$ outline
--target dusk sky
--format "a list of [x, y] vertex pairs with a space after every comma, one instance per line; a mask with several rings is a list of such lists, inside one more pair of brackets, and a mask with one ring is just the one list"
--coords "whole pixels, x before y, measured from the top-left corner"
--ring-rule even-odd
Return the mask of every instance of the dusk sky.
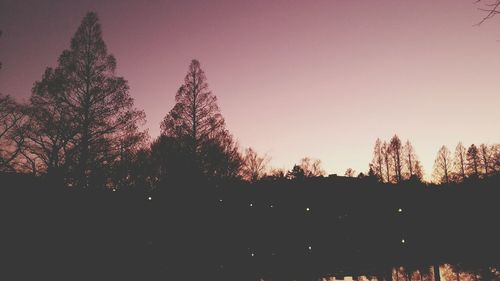
[[500, 87], [498, 80], [500, 73], [500, 17], [493, 18], [480, 26], [474, 26], [485, 15], [472, 0], [464, 0], [294, 1], [233, 0], [221, 1], [62, 1], [0, 0], [0, 60], [3, 65], [0, 75], [0, 92], [25, 101], [29, 96], [33, 83], [40, 78], [46, 67], [57, 65], [57, 58], [64, 49], [69, 48], [70, 40], [87, 11], [96, 11], [99, 15], [108, 51], [116, 57], [118, 65], [117, 74], [128, 80], [137, 107], [144, 110], [147, 116], [147, 127], [152, 138], [159, 136], [161, 120], [174, 105], [174, 96], [186, 73], [191, 59], [198, 59], [207, 76], [210, 88], [216, 95], [228, 128], [243, 147], [251, 146], [259, 152], [271, 156], [272, 167], [289, 169], [304, 156], [321, 159], [326, 172], [341, 174], [350, 167], [359, 172], [366, 172], [376, 138], [389, 139], [394, 133], [413, 142], [428, 178], [431, 173], [435, 155], [441, 145], [446, 145], [453, 151], [459, 140], [468, 146], [472, 143], [498, 143], [500, 139]]

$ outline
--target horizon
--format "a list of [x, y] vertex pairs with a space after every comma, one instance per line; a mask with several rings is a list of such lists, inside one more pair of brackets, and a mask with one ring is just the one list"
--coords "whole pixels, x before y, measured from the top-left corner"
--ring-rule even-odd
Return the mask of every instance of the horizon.
[[[444, 144], [452, 151], [460, 140], [464, 145], [499, 142], [500, 132], [492, 129], [500, 119], [500, 111], [494, 109], [500, 99], [493, 82], [500, 62], [500, 45], [497, 41], [499, 20], [494, 18], [479, 27], [473, 26], [485, 16], [471, 3], [419, 1], [411, 4], [385, 0], [381, 6], [370, 2], [364, 12], [376, 9], [377, 13], [357, 16], [364, 3], [318, 1], [313, 5], [283, 1], [268, 3], [261, 1], [249, 3], [220, 1], [212, 5], [198, 3], [206, 12], [185, 2], [153, 3], [143, 4], [126, 1], [71, 3], [52, 1], [50, 5], [34, 2], [2, 1], [0, 8], [1, 49], [0, 92], [14, 97], [18, 100], [27, 100], [34, 82], [40, 80], [46, 67], [56, 66], [59, 53], [69, 47], [70, 40], [86, 12], [92, 10], [98, 13], [109, 52], [117, 58], [117, 74], [129, 81], [130, 91], [137, 107], [145, 111], [149, 133], [154, 140], [160, 133], [160, 122], [173, 106], [175, 93], [182, 82], [191, 59], [199, 59], [207, 77], [209, 87], [216, 96], [228, 128], [243, 148], [252, 146], [257, 152], [271, 156], [271, 167], [289, 169], [304, 156], [320, 159], [327, 173], [342, 175], [346, 169], [353, 168], [358, 173], [367, 171], [376, 138], [388, 140], [395, 134], [412, 142], [424, 167], [425, 179], [429, 180], [438, 149]], [[471, 98], [478, 103], [471, 109]], [[416, 14], [402, 14], [409, 10]]]

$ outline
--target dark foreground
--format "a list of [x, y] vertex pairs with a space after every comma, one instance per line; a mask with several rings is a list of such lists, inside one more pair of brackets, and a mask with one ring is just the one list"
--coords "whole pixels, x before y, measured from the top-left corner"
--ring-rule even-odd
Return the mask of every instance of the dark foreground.
[[44, 180], [5, 174], [1, 180], [1, 235], [2, 275], [15, 275], [17, 280], [35, 276], [37, 280], [55, 279], [116, 280], [185, 280], [190, 279], [213, 280], [311, 280], [330, 275], [375, 275], [390, 279], [392, 267], [399, 266], [416, 270], [443, 263], [459, 264], [483, 268], [500, 263], [500, 236], [498, 231], [500, 186], [498, 177], [459, 185], [434, 187], [411, 182], [400, 186], [379, 184], [368, 179], [336, 178], [314, 179], [302, 181], [276, 181], [257, 184], [231, 183], [187, 183], [171, 185], [148, 192], [140, 189], [109, 191], [59, 189], [46, 186]]

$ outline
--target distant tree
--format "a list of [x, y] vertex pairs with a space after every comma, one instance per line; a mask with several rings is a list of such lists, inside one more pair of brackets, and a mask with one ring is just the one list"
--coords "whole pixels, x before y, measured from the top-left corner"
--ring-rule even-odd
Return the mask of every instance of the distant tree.
[[18, 104], [9, 95], [5, 96], [0, 93], [0, 171], [15, 171], [15, 168], [13, 164], [24, 148], [24, 138], [19, 135], [19, 131], [25, 121], [25, 114], [22, 106]]
[[384, 160], [385, 171], [386, 177], [386, 182], [392, 182], [391, 174], [392, 160], [391, 153], [389, 145], [385, 140], [382, 144], [382, 152]]
[[490, 148], [489, 146], [485, 144], [481, 144], [479, 148], [480, 162], [480, 167], [485, 177], [489, 176], [490, 173], [492, 169], [492, 157]]
[[442, 183], [448, 183], [450, 182], [452, 163], [451, 153], [447, 147], [443, 145], [439, 150], [434, 164], [434, 168], [433, 177], [437, 182]]
[[244, 179], [253, 182], [257, 181], [266, 175], [267, 166], [270, 160], [270, 159], [267, 155], [259, 156], [256, 151], [249, 147], [245, 151], [243, 158], [243, 163], [241, 171], [242, 177]]
[[288, 171], [286, 175], [286, 178], [291, 179], [304, 179], [306, 176], [305, 172], [302, 167], [298, 165], [294, 165], [292, 169], [293, 170]]
[[491, 146], [492, 152], [492, 163], [494, 172], [496, 173], [500, 172], [500, 144], [495, 144]]
[[355, 169], [349, 168], [345, 171], [344, 176], [349, 177], [353, 177], [355, 176], [355, 172], [357, 171], [353, 170]]
[[403, 174], [405, 179], [417, 178], [420, 179], [422, 178], [422, 170], [423, 170], [416, 154], [415, 150], [413, 146], [409, 140], [407, 140], [404, 145], [403, 148], [403, 154], [404, 160], [403, 162], [405, 170]]
[[390, 154], [392, 158], [393, 167], [395, 175], [395, 180], [397, 183], [401, 182], [402, 178], [402, 170], [403, 166], [402, 157], [402, 146], [401, 141], [397, 135], [394, 135], [391, 139], [389, 144], [389, 148]]
[[479, 151], [476, 146], [473, 144], [468, 148], [466, 156], [467, 164], [466, 163], [467, 171], [467, 175], [475, 178], [479, 177], [480, 158]]
[[308, 157], [306, 157], [301, 159], [299, 166], [304, 172], [305, 177], [316, 177], [323, 176], [325, 175], [325, 171], [323, 169], [321, 164], [321, 160], [317, 159], [312, 159]]
[[[60, 120], [69, 120], [74, 134], [71, 141], [73, 148], [70, 155], [74, 163], [72, 167], [74, 182], [77, 186], [86, 187], [105, 184], [107, 173], [115, 160], [120, 157], [120, 143], [134, 134], [143, 135], [139, 130], [139, 126], [144, 122], [144, 112], [134, 108], [133, 99], [129, 94], [129, 89], [127, 81], [115, 75], [116, 61], [114, 57], [108, 54], [96, 13], [90, 11], [86, 15], [71, 41], [70, 49], [64, 51], [59, 58], [59, 66], [54, 70], [48, 69], [42, 80], [36, 83], [34, 95], [45, 95], [44, 101], [51, 102], [50, 107], [54, 108], [59, 107], [67, 116], [56, 116]], [[69, 151], [65, 151], [68, 159]], [[51, 85], [49, 88], [43, 85]]]
[[384, 167], [384, 153], [383, 149], [382, 142], [378, 137], [377, 139], [374, 148], [373, 153], [373, 157], [370, 166], [373, 171], [374, 175], [382, 182], [384, 182], [384, 175], [383, 171]]
[[225, 128], [225, 122], [220, 112], [217, 102], [217, 98], [208, 88], [205, 74], [197, 60], [192, 60], [187, 75], [185, 76], [184, 83], [179, 89], [175, 97], [176, 103], [172, 110], [166, 115], [161, 125], [162, 134], [176, 139], [183, 142], [183, 146], [187, 148], [188, 155], [193, 167], [192, 173], [208, 176], [214, 175], [219, 176], [230, 174], [237, 174], [241, 164], [241, 157], [236, 155], [237, 147], [230, 134]]
[[456, 146], [454, 154], [453, 170], [453, 174], [455, 178], [461, 181], [465, 180], [466, 176], [466, 150], [462, 143], [460, 141]]

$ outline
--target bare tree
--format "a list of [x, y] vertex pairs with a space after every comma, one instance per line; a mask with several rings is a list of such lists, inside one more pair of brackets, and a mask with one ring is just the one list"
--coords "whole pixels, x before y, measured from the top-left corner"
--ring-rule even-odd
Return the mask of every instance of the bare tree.
[[460, 141], [456, 146], [454, 154], [453, 171], [453, 175], [458, 179], [462, 181], [465, 180], [466, 176], [466, 150], [462, 143]]
[[451, 174], [452, 162], [451, 154], [449, 150], [446, 146], [443, 145], [439, 150], [434, 164], [434, 168], [433, 177], [437, 182], [444, 183], [449, 183]]
[[306, 158], [301, 159], [299, 166], [304, 172], [305, 176], [308, 177], [316, 177], [323, 176], [325, 175], [325, 171], [323, 169], [321, 165], [321, 160], [317, 159], [312, 159], [308, 157], [304, 157]]
[[415, 150], [413, 146], [409, 140], [407, 140], [404, 145], [403, 148], [403, 152], [404, 162], [403, 160], [404, 168], [404, 177], [405, 179], [409, 179], [416, 178], [421, 179], [422, 177], [423, 170], [416, 154]]
[[371, 160], [370, 166], [372, 169], [377, 178], [382, 182], [384, 182], [384, 177], [383, 173], [384, 165], [384, 154], [383, 149], [382, 142], [378, 137], [377, 139], [374, 148], [372, 162]]
[[391, 175], [392, 159], [391, 155], [391, 151], [389, 145], [385, 140], [382, 145], [382, 149], [381, 149], [383, 157], [385, 169], [386, 178], [386, 182], [392, 182]]
[[492, 169], [491, 167], [492, 165], [492, 157], [490, 148], [485, 144], [481, 144], [479, 148], [480, 162], [480, 166], [484, 176], [487, 177], [490, 173]]
[[19, 131], [25, 121], [25, 115], [21, 105], [17, 104], [11, 97], [0, 94], [0, 171], [14, 171], [15, 169], [13, 163], [22, 151], [24, 144], [24, 138], [19, 133]]
[[466, 156], [467, 164], [466, 163], [468, 177], [469, 176], [471, 176], [476, 178], [479, 177], [479, 173], [480, 161], [479, 151], [476, 146], [473, 144], [468, 148]]
[[245, 151], [243, 158], [243, 163], [242, 167], [241, 172], [243, 179], [253, 182], [255, 182], [259, 180], [266, 175], [267, 166], [270, 160], [270, 159], [267, 155], [259, 156], [256, 151], [249, 147]]
[[402, 179], [402, 169], [403, 165], [402, 158], [402, 146], [401, 141], [397, 135], [394, 135], [391, 139], [389, 145], [389, 150], [392, 157], [393, 167], [395, 174], [395, 179], [397, 183], [400, 183]]

